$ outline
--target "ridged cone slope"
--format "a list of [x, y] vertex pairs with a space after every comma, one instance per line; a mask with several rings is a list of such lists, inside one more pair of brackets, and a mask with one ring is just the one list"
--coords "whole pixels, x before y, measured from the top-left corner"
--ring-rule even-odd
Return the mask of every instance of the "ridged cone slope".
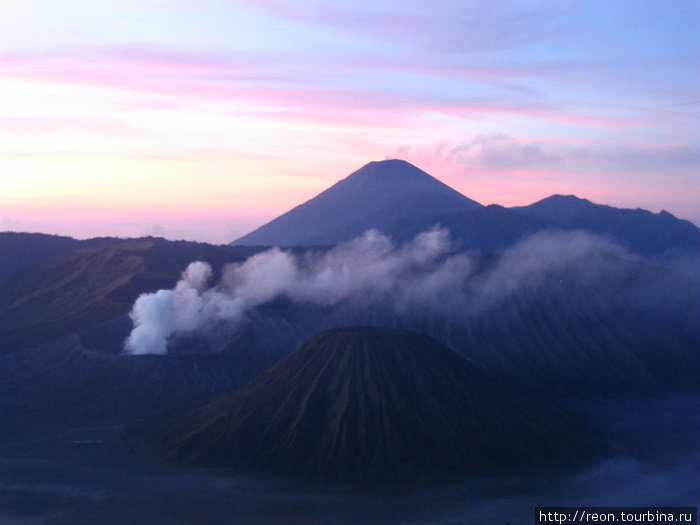
[[156, 433], [156, 449], [170, 459], [189, 464], [246, 473], [281, 475], [310, 479], [364, 482], [454, 475], [545, 463], [578, 447], [579, 429], [570, 419], [529, 400], [515, 398], [497, 390], [463, 359], [431, 338], [405, 331], [370, 328], [352, 328], [327, 331], [315, 337], [261, 375], [241, 391], [181, 417], [166, 421]]

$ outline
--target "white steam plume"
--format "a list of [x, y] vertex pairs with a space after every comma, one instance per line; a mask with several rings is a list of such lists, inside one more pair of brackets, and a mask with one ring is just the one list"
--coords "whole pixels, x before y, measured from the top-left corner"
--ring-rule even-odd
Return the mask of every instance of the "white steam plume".
[[464, 254], [453, 254], [447, 229], [435, 229], [419, 235], [407, 244], [396, 246], [385, 236], [375, 230], [369, 230], [362, 236], [326, 251], [308, 251], [299, 255], [276, 248], [259, 253], [243, 262], [225, 266], [220, 283], [208, 288], [206, 284], [212, 273], [208, 263], [198, 262], [190, 264], [175, 289], [140, 295], [131, 312], [134, 328], [125, 344], [125, 352], [133, 354], [153, 353], [165, 354], [170, 337], [205, 329], [210, 324], [226, 321], [234, 327], [253, 309], [282, 296], [298, 303], [330, 308], [353, 319], [362, 319], [377, 312], [408, 318], [423, 318], [433, 312], [457, 322], [500, 303], [522, 287], [541, 289], [555, 275], [571, 275], [577, 286], [589, 286], [614, 277], [616, 265], [609, 260], [629, 260], [633, 256], [606, 239], [584, 232], [542, 232], [525, 239], [477, 272], [474, 259]]
[[125, 352], [133, 354], [167, 354], [167, 339], [172, 333], [194, 331], [203, 321], [203, 301], [201, 293], [211, 275], [211, 268], [207, 263], [193, 262], [188, 267], [173, 290], [161, 290], [155, 293], [141, 295], [136, 301], [130, 314], [134, 328], [125, 343]]
[[167, 343], [171, 336], [194, 331], [203, 327], [209, 322], [226, 320], [237, 323], [249, 310], [283, 295], [295, 301], [330, 307], [344, 302], [354, 302], [366, 305], [379, 304], [401, 311], [435, 298], [452, 294], [461, 289], [472, 268], [470, 259], [463, 255], [448, 255], [451, 250], [448, 231], [437, 229], [419, 235], [412, 241], [400, 247], [395, 246], [387, 237], [372, 229], [360, 237], [321, 253], [308, 252], [300, 256], [274, 248], [258, 254], [241, 263], [228, 265], [224, 270], [221, 282], [205, 290], [206, 281], [212, 275], [208, 263], [199, 262], [191, 263], [174, 289], [140, 295], [130, 313], [135, 327], [125, 342], [125, 351], [130, 354], [167, 353]]

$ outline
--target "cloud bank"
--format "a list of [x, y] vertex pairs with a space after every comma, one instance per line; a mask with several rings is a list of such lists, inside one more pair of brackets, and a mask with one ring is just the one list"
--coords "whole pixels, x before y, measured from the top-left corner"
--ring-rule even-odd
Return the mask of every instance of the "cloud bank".
[[618, 246], [597, 236], [582, 232], [538, 233], [520, 243], [483, 268], [479, 260], [466, 254], [454, 252], [447, 229], [432, 229], [399, 246], [375, 230], [368, 230], [364, 235], [326, 251], [311, 250], [297, 254], [274, 247], [242, 262], [226, 266], [218, 283], [208, 285], [212, 275], [212, 268], [205, 262], [191, 262], [174, 289], [143, 294], [137, 299], [130, 314], [134, 328], [124, 344], [127, 354], [166, 354], [170, 338], [199, 331], [223, 322], [235, 328], [253, 309], [278, 299], [286, 299], [302, 306], [312, 306], [348, 314], [348, 318], [371, 323], [376, 312], [402, 318], [420, 318], [433, 312], [450, 319], [465, 319], [496, 304], [523, 287], [540, 288], [554, 273], [566, 270], [581, 285], [612, 276], [615, 266], [609, 259], [630, 259], [630, 255]]

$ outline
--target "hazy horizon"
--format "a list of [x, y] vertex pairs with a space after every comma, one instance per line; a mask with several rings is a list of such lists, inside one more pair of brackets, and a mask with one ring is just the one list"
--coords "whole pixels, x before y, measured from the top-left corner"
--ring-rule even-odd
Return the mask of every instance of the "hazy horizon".
[[[2, 225], [8, 228], [0, 228], [0, 232], [39, 233], [71, 237], [80, 240], [102, 237], [129, 238], [148, 237], [163, 238], [169, 240], [180, 240], [213, 244], [228, 244], [245, 234], [249, 233], [289, 210], [285, 209], [278, 211], [273, 211], [271, 215], [260, 222], [254, 223], [246, 229], [242, 227], [229, 229], [230, 224], [194, 224], [201, 229], [195, 232], [191, 229], [187, 231], [157, 223], [152, 224], [124, 223], [117, 223], [107, 226], [105, 231], [97, 230], [91, 233], [81, 234], [72, 233], [73, 229], [68, 224], [63, 226], [38, 223], [33, 224], [29, 223], [19, 227], [13, 227], [13, 222], [3, 218]], [[510, 205], [515, 207], [529, 205], [557, 194], [552, 194], [531, 201]], [[696, 226], [700, 226], [700, 221], [694, 221], [685, 217], [675, 216], [679, 219], [687, 220]], [[501, 203], [494, 202], [483, 205], [501, 205]], [[319, 194], [314, 195], [297, 204], [303, 203]], [[603, 202], [593, 202], [599, 205], [609, 205]], [[575, 195], [583, 200], [587, 198], [583, 196]], [[323, 188], [319, 193], [327, 189]]]
[[217, 0], [114, 1], [52, 0], [43, 3], [9, 2], [0, 21], [0, 177], [0, 231], [35, 231], [76, 237], [149, 235], [220, 243], [229, 242], [309, 199], [370, 161], [402, 157], [482, 205], [524, 206], [553, 194], [573, 194], [600, 204], [668, 212], [699, 225], [700, 113], [700, 12], [697, 1], [548, 2], [529, 0], [515, 4], [472, 2], [344, 2], [307, 0], [290, 5], [277, 0], [224, 2]]

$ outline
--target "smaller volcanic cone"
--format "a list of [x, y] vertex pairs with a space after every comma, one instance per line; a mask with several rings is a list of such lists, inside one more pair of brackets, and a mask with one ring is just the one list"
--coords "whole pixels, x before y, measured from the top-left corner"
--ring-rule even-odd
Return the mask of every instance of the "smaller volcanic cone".
[[570, 419], [541, 404], [504, 393], [483, 378], [481, 373], [458, 355], [431, 338], [407, 331], [360, 327], [332, 330], [320, 333], [235, 394], [220, 398], [190, 413], [161, 423], [154, 447], [167, 458], [182, 463], [243, 473], [277, 475], [313, 480], [361, 482], [408, 480], [507, 470], [515, 466], [535, 466], [576, 455], [580, 430]]

